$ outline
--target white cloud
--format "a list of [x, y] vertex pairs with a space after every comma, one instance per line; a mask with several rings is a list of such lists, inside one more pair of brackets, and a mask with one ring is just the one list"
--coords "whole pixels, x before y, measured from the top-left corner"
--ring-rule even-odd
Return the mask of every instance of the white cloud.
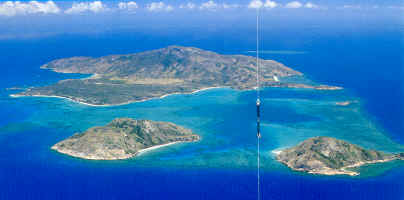
[[33, 1], [26, 2], [26, 3], [18, 1], [12, 2], [14, 1], [7, 1], [3, 3], [0, 3], [0, 15], [11, 16], [19, 15], [34, 14], [55, 14], [60, 13], [60, 10], [58, 6], [52, 1], [43, 2]]
[[207, 1], [209, 2], [202, 3], [200, 7], [198, 7], [202, 10], [206, 10], [204, 9], [209, 10], [215, 10], [220, 6], [213, 1]]
[[319, 6], [313, 3], [309, 2], [305, 4], [304, 7], [307, 8], [315, 9], [320, 8]]
[[65, 13], [68, 14], [77, 14], [86, 12], [90, 12], [97, 13], [102, 12], [107, 10], [107, 7], [100, 1], [95, 1], [93, 2], [87, 2], [73, 3], [72, 7], [66, 10]]
[[128, 2], [122, 2], [118, 3], [118, 7], [120, 10], [124, 10], [133, 11], [137, 9], [138, 8], [138, 4], [136, 2], [132, 1]]
[[262, 7], [263, 6], [263, 2], [260, 0], [253, 0], [249, 3], [248, 8], [252, 8], [257, 9]]
[[276, 1], [267, 0], [264, 2], [260, 0], [253, 0], [249, 3], [248, 8], [252, 8], [256, 9], [264, 7], [267, 8], [274, 8], [278, 6], [278, 3], [274, 2]]
[[231, 4], [225, 3], [219, 4], [214, 2], [214, 1], [211, 0], [203, 3], [201, 3], [198, 7], [197, 5], [193, 3], [182, 4], [178, 7], [182, 9], [187, 9], [192, 10], [196, 8], [200, 8], [198, 9], [203, 10], [215, 11], [219, 9], [234, 9], [239, 8], [242, 6], [239, 4]]
[[167, 5], [163, 2], [159, 1], [161, 2], [153, 2], [147, 5], [147, 10], [154, 12], [162, 11], [166, 11], [169, 12], [173, 10], [174, 9], [171, 5]]
[[265, 8], [274, 8], [278, 6], [279, 5], [275, 2], [270, 0], [267, 0], [264, 5]]
[[181, 4], [179, 7], [179, 8], [184, 9], [191, 9], [191, 10], [197, 7], [196, 6], [194, 3], [188, 3], [186, 4]]
[[300, 8], [304, 5], [298, 1], [292, 1], [294, 2], [290, 2], [285, 5], [286, 8]]
[[173, 10], [174, 9], [171, 5], [167, 5], [165, 9], [167, 12], [168, 10], [168, 12]]

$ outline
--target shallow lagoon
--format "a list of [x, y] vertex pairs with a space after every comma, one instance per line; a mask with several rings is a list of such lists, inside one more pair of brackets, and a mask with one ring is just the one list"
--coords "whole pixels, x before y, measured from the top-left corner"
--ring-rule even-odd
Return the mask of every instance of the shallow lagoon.
[[[5, 191], [0, 198], [51, 199], [73, 199], [79, 197], [100, 199], [123, 198], [129, 196], [142, 199], [164, 198], [166, 195], [180, 199], [228, 198], [255, 198], [256, 184], [255, 174], [256, 160], [256, 144], [254, 115], [255, 91], [242, 92], [224, 88], [204, 91], [188, 95], [174, 95], [161, 99], [113, 107], [94, 107], [78, 104], [67, 100], [52, 98], [2, 98], [2, 105], [15, 109], [15, 114], [25, 114], [24, 120], [14, 120], [1, 127], [0, 142], [1, 146], [0, 161], [3, 166], [0, 182]], [[360, 100], [349, 95], [344, 91], [318, 91], [314, 90], [269, 88], [262, 92], [263, 105], [262, 162], [263, 172], [262, 176], [263, 194], [266, 198], [279, 199], [299, 198], [300, 194], [316, 199], [340, 191], [346, 191], [334, 197], [347, 198], [349, 194], [363, 199], [371, 195], [384, 195], [401, 196], [402, 184], [390, 181], [402, 176], [403, 162], [395, 162], [363, 167], [363, 174], [358, 177], [338, 176], [334, 177], [309, 175], [292, 171], [275, 160], [271, 151], [294, 145], [307, 138], [319, 135], [332, 136], [371, 148], [393, 152], [404, 151], [404, 147], [395, 143], [383, 134], [383, 130], [367, 118], [367, 114], [362, 109]], [[76, 132], [84, 130], [92, 126], [102, 125], [117, 117], [127, 117], [165, 121], [170, 121], [189, 128], [200, 134], [203, 138], [200, 142], [170, 146], [146, 153], [133, 159], [113, 161], [90, 161], [70, 157], [50, 150], [52, 145]], [[360, 188], [380, 188], [380, 184], [385, 185], [378, 191], [363, 195]], [[348, 100], [354, 102], [347, 106], [337, 106], [336, 102]], [[327, 189], [312, 191], [311, 187], [325, 188], [327, 184]]]
[[[166, 44], [157, 38], [154, 44], [139, 46], [139, 41], [132, 37], [109, 37], [81, 40], [73, 38], [66, 42], [58, 37], [30, 42], [5, 43], [0, 49], [4, 56], [0, 58], [2, 66], [10, 66], [0, 80], [0, 186], [0, 199], [188, 199], [256, 199], [255, 144], [255, 91], [240, 92], [227, 89], [210, 90], [190, 95], [174, 95], [161, 99], [115, 107], [91, 107], [60, 99], [48, 98], [8, 98], [13, 91], [6, 91], [5, 87], [41, 85], [67, 78], [76, 78], [76, 75], [58, 74], [38, 69], [40, 65], [54, 59], [78, 55], [99, 56], [118, 53], [128, 53], [162, 47]], [[338, 176], [315, 176], [292, 171], [274, 160], [271, 151], [293, 145], [311, 136], [322, 135], [334, 136], [370, 148], [394, 152], [403, 151], [403, 147], [389, 139], [402, 143], [402, 124], [400, 86], [402, 82], [402, 45], [391, 46], [384, 41], [398, 39], [389, 35], [377, 36], [373, 38], [358, 39], [353, 45], [350, 39], [324, 38], [318, 44], [314, 42], [296, 49], [308, 50], [307, 54], [285, 55], [262, 55], [267, 59], [274, 59], [303, 72], [318, 82], [350, 88], [343, 91], [322, 91], [274, 88], [265, 90], [263, 94], [263, 155], [262, 191], [265, 199], [352, 199], [358, 200], [381, 199], [404, 199], [404, 167], [402, 161], [361, 167], [361, 176], [356, 177]], [[57, 142], [92, 126], [103, 125], [114, 118], [123, 116], [175, 122], [192, 129], [204, 137], [200, 143], [177, 145], [151, 152], [134, 159], [118, 161], [90, 161], [73, 158], [51, 151], [50, 147]], [[180, 36], [165, 43], [200, 47], [230, 54], [229, 49], [250, 49], [238, 40], [232, 41], [231, 46], [221, 47], [214, 40], [202, 43], [182, 41]], [[271, 39], [266, 44], [267, 49], [284, 49]], [[358, 101], [348, 106], [336, 106], [335, 102], [348, 100]], [[54, 51], [53, 42], [65, 47]], [[77, 48], [78, 41], [85, 46], [84, 50]], [[387, 70], [380, 73], [381, 61]], [[335, 46], [340, 48], [330, 49], [330, 44]], [[10, 51], [9, 46], [19, 47]], [[98, 48], [100, 44], [109, 48]], [[21, 54], [21, 49], [28, 53]]]
[[[9, 99], [8, 104], [15, 107], [24, 106], [32, 107], [21, 111], [32, 110], [25, 119], [19, 122], [13, 122], [1, 128], [3, 142], [10, 140], [9, 136], [16, 137], [22, 137], [32, 131], [45, 128], [48, 134], [40, 137], [40, 141], [34, 144], [35, 139], [28, 139], [24, 141], [42, 147], [38, 152], [35, 148], [30, 151], [33, 160], [51, 157], [57, 162], [84, 162], [49, 150], [53, 144], [77, 132], [83, 131], [92, 126], [101, 126], [118, 117], [129, 117], [137, 119], [147, 119], [161, 121], [169, 121], [186, 127], [201, 135], [203, 139], [198, 143], [179, 144], [159, 149], [125, 161], [103, 161], [104, 164], [125, 163], [131, 166], [181, 167], [224, 168], [238, 168], [253, 169], [256, 165], [255, 108], [255, 91], [236, 91], [231, 89], [223, 88], [209, 90], [187, 95], [172, 95], [165, 98], [119, 106], [109, 107], [95, 107], [78, 104], [67, 100], [52, 98], [40, 98], [26, 97]], [[398, 144], [389, 139], [377, 125], [369, 119], [363, 110], [359, 99], [351, 96], [345, 91], [320, 91], [308, 89], [291, 89], [267, 88], [262, 91], [262, 155], [263, 169], [267, 171], [286, 170], [274, 158], [272, 151], [292, 146], [310, 137], [319, 136], [330, 136], [345, 140], [369, 148], [391, 152], [397, 152], [404, 151], [404, 146]], [[351, 101], [351, 105], [343, 106], [335, 104], [342, 101]], [[98, 163], [95, 161], [83, 161], [89, 163]], [[13, 143], [14, 147], [20, 146]]]

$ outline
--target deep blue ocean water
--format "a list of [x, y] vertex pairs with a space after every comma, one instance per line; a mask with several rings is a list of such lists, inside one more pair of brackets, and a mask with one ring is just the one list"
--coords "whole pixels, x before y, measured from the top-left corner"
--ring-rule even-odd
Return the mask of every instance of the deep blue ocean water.
[[[157, 35], [120, 33], [85, 36], [67, 35], [35, 39], [0, 41], [0, 66], [2, 70], [0, 80], [0, 199], [256, 199], [256, 193], [254, 105], [255, 92], [241, 92], [228, 89], [217, 89], [189, 95], [174, 95], [166, 98], [116, 107], [101, 108], [84, 106], [64, 100], [48, 98], [9, 98], [14, 91], [6, 88], [49, 84], [65, 78], [79, 78], [86, 75], [68, 74], [59, 74], [39, 69], [39, 66], [54, 59], [73, 56], [96, 56], [129, 53], [158, 48], [174, 44], [192, 46], [229, 54], [247, 54], [254, 47], [253, 43], [243, 42], [238, 38], [224, 39], [223, 35], [191, 37], [185, 34], [169, 38]], [[261, 54], [263, 58], [276, 60], [303, 72], [310, 78], [321, 83], [331, 84], [346, 87], [344, 91], [327, 91], [323, 92], [288, 89], [267, 89], [263, 91], [263, 149], [262, 190], [263, 199], [404, 199], [404, 165], [399, 162], [364, 167], [360, 169], [362, 175], [358, 177], [339, 176], [335, 177], [308, 175], [291, 171], [274, 160], [271, 151], [293, 145], [306, 138], [318, 135], [335, 136], [366, 147], [393, 152], [404, 151], [403, 102], [403, 46], [401, 42], [402, 34], [386, 32], [353, 36], [327, 34], [301, 45], [290, 44], [286, 35], [275, 40], [266, 39], [263, 43], [266, 50], [300, 51], [305, 53]], [[89, 161], [72, 158], [50, 151], [50, 146], [74, 133], [96, 125], [103, 125], [116, 117], [131, 117], [174, 122], [192, 129], [203, 136], [203, 140], [196, 144], [183, 144], [148, 153], [134, 159], [122, 161]], [[351, 100], [357, 102], [347, 107], [335, 107], [335, 101]]]

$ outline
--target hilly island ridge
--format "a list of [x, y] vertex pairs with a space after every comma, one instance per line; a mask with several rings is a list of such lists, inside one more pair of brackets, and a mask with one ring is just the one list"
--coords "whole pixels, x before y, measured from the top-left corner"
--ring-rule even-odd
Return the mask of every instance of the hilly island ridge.
[[[168, 95], [180, 93], [185, 94], [218, 87], [225, 87], [237, 90], [256, 90], [256, 69], [257, 61], [255, 57], [240, 55], [223, 55], [192, 47], [170, 46], [165, 48], [133, 54], [121, 55], [113, 55], [96, 58], [86, 57], [74, 57], [55, 60], [40, 67], [60, 73], [69, 73], [90, 74], [90, 77], [81, 79], [66, 79], [50, 85], [29, 88], [13, 96], [55, 97], [64, 98], [88, 105], [100, 106], [119, 105], [156, 98], [162, 98]], [[104, 126], [91, 127], [82, 133], [78, 133], [50, 147], [55, 151], [78, 158], [94, 160], [114, 160], [131, 158], [150, 150], [182, 142], [194, 142], [200, 140], [200, 136], [195, 134], [190, 130], [169, 122], [159, 122], [148, 120], [139, 120], [128, 118], [117, 118]], [[282, 150], [277, 154], [276, 159], [293, 170], [314, 174], [333, 175], [359, 175], [357, 171], [350, 169], [368, 164], [386, 162], [404, 158], [404, 153], [394, 154], [372, 150], [368, 150], [356, 145], [330, 137], [315, 137], [306, 140], [294, 147]], [[272, 87], [295, 88], [318, 90], [340, 90], [340, 87], [317, 84], [309, 80], [300, 72], [290, 68], [276, 61], [259, 59], [261, 87]], [[334, 104], [340, 106], [347, 106], [355, 101], [339, 101]]]
[[350, 175], [352, 176], [359, 175], [359, 172], [350, 169], [369, 164], [387, 162], [395, 160], [404, 160], [404, 153], [392, 154], [374, 150], [368, 150], [361, 147], [336, 138], [319, 136], [307, 139], [296, 146], [282, 150], [277, 153], [276, 159], [290, 168], [296, 171], [300, 171], [313, 174], [332, 175]]
[[[40, 87], [31, 87], [20, 93], [11, 95], [15, 97], [28, 96], [59, 97], [90, 105], [104, 106], [109, 105], [118, 105], [155, 98], [161, 98], [171, 94], [182, 93], [191, 93], [206, 89], [218, 87], [227, 87], [239, 90], [250, 90], [256, 88], [256, 67], [257, 61], [255, 57], [240, 55], [223, 55], [192, 47], [170, 46], [165, 48], [126, 55], [113, 55], [96, 58], [88, 57], [76, 57], [54, 60], [40, 67], [61, 73], [69, 73], [92, 74], [90, 78], [78, 79], [70, 79], [62, 80], [54, 84]], [[304, 88], [322, 90], [335, 90], [343, 88], [298, 81], [287, 77], [300, 77], [300, 80], [305, 80], [302, 73], [292, 69], [276, 61], [259, 59], [261, 87], [273, 87]]]
[[93, 160], [110, 160], [127, 159], [138, 155], [144, 152], [165, 146], [183, 142], [194, 142], [200, 140], [200, 136], [195, 134], [190, 130], [168, 122], [159, 122], [148, 120], [137, 120], [129, 118], [118, 118], [103, 126], [90, 128], [84, 132], [75, 134], [51, 147], [54, 150], [64, 154], [79, 158]]

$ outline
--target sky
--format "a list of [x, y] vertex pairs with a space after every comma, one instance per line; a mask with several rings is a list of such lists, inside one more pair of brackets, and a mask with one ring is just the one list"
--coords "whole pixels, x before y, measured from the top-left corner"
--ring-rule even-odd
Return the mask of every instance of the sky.
[[257, 9], [261, 12], [263, 27], [296, 28], [301, 28], [309, 26], [319, 26], [329, 29], [334, 27], [347, 28], [365, 23], [367, 28], [383, 26], [390, 26], [403, 29], [404, 20], [404, 0], [398, 0], [313, 0], [309, 1], [303, 0], [296, 1], [292, 0], [214, 0], [181, 0], [149, 1], [142, 0], [136, 1], [125, 0], [103, 1], [0, 1], [0, 40], [24, 38], [43, 37], [60, 34], [91, 34], [112, 31], [154, 30], [158, 31], [170, 29], [224, 29], [229, 28], [241, 30], [247, 26], [253, 27]]
[[252, 8], [275, 9], [301, 9], [324, 10], [378, 10], [389, 9], [392, 11], [404, 11], [404, 1], [398, 0], [341, 0], [337, 1], [325, 0], [314, 0], [310, 1], [302, 0], [258, 0], [242, 1], [238, 0], [216, 1], [210, 0], [206, 1], [184, 0], [147, 1], [143, 0], [137, 1], [124, 0], [104, 1], [86, 1], [0, 1], [0, 16], [12, 16], [36, 14], [63, 14], [67, 15], [91, 13], [103, 13], [107, 12], [132, 13], [143, 10], [151, 12], [175, 12], [187, 10], [200, 11], [198, 12], [209, 11], [223, 12], [228, 10]]

